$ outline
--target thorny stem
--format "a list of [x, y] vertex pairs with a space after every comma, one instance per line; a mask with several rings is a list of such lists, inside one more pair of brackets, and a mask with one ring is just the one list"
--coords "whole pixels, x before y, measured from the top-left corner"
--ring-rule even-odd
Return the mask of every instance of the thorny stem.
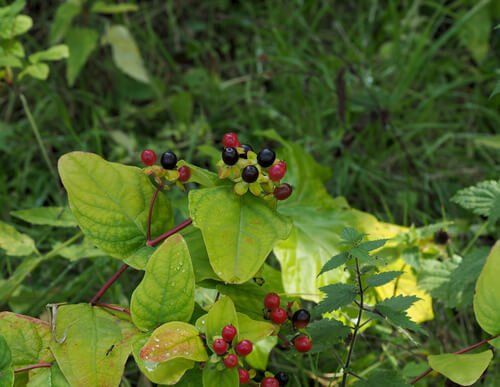
[[[500, 333], [496, 335], [471, 345], [458, 351], [454, 352], [454, 354], [460, 355], [471, 351], [499, 337], [500, 337]], [[422, 379], [432, 372], [432, 368], [428, 368], [427, 370], [423, 372], [418, 376], [409, 383], [411, 384], [415, 384]]]
[[51, 363], [41, 362], [41, 363], [30, 365], [14, 370], [15, 373], [19, 373], [28, 371], [39, 368], [49, 368], [53, 365]]
[[359, 308], [357, 320], [354, 329], [348, 353], [345, 364], [343, 368], [343, 375], [341, 385], [342, 387], [346, 386], [348, 376], [350, 372], [348, 370], [351, 360], [356, 339], [361, 325], [361, 321], [364, 308], [364, 294], [359, 264], [358, 258], [355, 258], [356, 270], [356, 275], [359, 288], [360, 299], [359, 304]]

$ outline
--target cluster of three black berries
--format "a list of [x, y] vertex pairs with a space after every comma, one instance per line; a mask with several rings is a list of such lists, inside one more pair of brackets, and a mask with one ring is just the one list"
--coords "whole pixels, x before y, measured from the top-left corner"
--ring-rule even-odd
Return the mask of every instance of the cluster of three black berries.
[[[167, 151], [162, 154], [160, 159], [160, 163], [164, 169], [169, 170], [173, 170], [177, 168], [177, 164], [178, 160], [177, 155], [171, 151]], [[149, 166], [154, 165], [157, 159], [157, 155], [152, 149], [147, 149], [141, 152], [141, 159], [144, 165]], [[191, 176], [191, 169], [187, 166], [182, 166], [178, 168], [179, 176], [179, 181], [186, 182]]]
[[[246, 145], [240, 145], [246, 151], [241, 155], [239, 154], [237, 149], [233, 147], [226, 147], [222, 152], [222, 159], [226, 165], [231, 166], [235, 165], [238, 161], [240, 157], [242, 158], [246, 158], [246, 152], [253, 150], [250, 146]], [[265, 148], [258, 153], [257, 160], [260, 166], [264, 168], [268, 168], [273, 164], [276, 159], [276, 155], [274, 151], [268, 148]], [[259, 171], [257, 167], [253, 165], [249, 165], [243, 168], [241, 176], [243, 181], [247, 183], [252, 183], [258, 180], [259, 175]]]

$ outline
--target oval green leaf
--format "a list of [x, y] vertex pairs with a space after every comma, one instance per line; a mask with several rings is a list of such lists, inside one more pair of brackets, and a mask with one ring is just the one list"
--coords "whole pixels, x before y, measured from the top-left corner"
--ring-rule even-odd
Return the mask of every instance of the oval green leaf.
[[155, 330], [140, 351], [140, 358], [149, 363], [161, 363], [169, 361], [173, 359], [181, 358], [199, 362], [206, 361], [208, 358], [204, 345], [200, 337], [199, 331], [193, 326], [187, 323], [181, 322], [169, 322], [161, 326]]
[[483, 352], [475, 354], [461, 354], [463, 355], [452, 354], [432, 355], [428, 357], [428, 361], [431, 368], [445, 376], [452, 381], [463, 386], [468, 386], [474, 384], [481, 376], [487, 368], [493, 356], [491, 349]]
[[274, 332], [274, 325], [268, 322], [264, 321], [260, 321], [254, 320], [242, 313], [237, 313], [238, 323], [239, 326], [238, 339], [241, 340], [245, 339], [254, 342], [261, 340], [273, 334]]
[[273, 210], [261, 199], [249, 194], [240, 197], [235, 194], [230, 186], [216, 187], [196, 190], [189, 193], [189, 209], [194, 225], [201, 230], [212, 266], [216, 274], [225, 281], [231, 283], [242, 283], [250, 280], [261, 267], [277, 241], [288, 237], [291, 229], [291, 224], [287, 218], [278, 214]]
[[181, 234], [175, 234], [164, 241], [151, 257], [145, 269], [145, 276], [132, 295], [131, 304], [132, 320], [137, 327], [145, 331], [155, 328], [164, 323], [171, 321], [189, 321], [194, 309], [194, 292], [195, 278], [188, 248]]
[[[58, 168], [64, 185], [68, 193], [70, 207], [80, 227], [87, 237], [98, 247], [111, 256], [123, 260], [134, 268], [141, 269], [145, 267], [148, 257], [153, 253], [154, 249], [146, 246], [147, 222], [150, 201], [155, 189], [150, 182], [148, 177], [138, 168], [108, 162], [95, 154], [83, 152], [73, 152], [60, 157]], [[172, 227], [173, 220], [171, 206], [165, 195], [159, 194], [156, 202], [152, 218], [151, 230], [152, 236], [159, 235]]]
[[0, 336], [0, 387], [12, 387], [14, 380], [14, 372], [12, 366], [12, 359], [11, 352], [7, 343], [3, 336]]
[[33, 239], [26, 235], [19, 232], [12, 226], [6, 223], [0, 221], [0, 248], [5, 250], [6, 255], [11, 256], [26, 256], [31, 254], [36, 250], [35, 245]]
[[482, 329], [491, 334], [495, 335], [500, 333], [500, 281], [497, 280], [500, 273], [500, 242], [497, 242], [493, 247], [489, 255], [478, 279], [476, 285], [476, 291], [474, 296], [473, 305], [476, 319]]
[[12, 211], [10, 214], [15, 217], [31, 224], [40, 225], [45, 225], [57, 227], [73, 227], [77, 226], [77, 222], [68, 207], [39, 207], [24, 210]]
[[125, 313], [113, 312], [86, 304], [64, 305], [59, 307], [55, 316], [55, 328], [50, 347], [64, 376], [72, 387], [105, 386], [118, 386], [122, 377], [125, 363], [132, 350], [132, 344], [138, 331], [131, 323]]
[[239, 333], [239, 328], [238, 317], [232, 300], [228, 296], [223, 296], [218, 301], [213, 304], [208, 313], [205, 320], [206, 330], [206, 338], [210, 348], [214, 337], [219, 336], [220, 338], [223, 327], [227, 325], [233, 325]]

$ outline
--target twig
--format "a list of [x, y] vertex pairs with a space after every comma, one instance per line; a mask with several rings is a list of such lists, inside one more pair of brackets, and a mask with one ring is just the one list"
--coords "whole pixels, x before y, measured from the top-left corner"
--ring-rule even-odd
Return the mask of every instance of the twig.
[[356, 323], [349, 348], [349, 349], [345, 364], [343, 368], [343, 375], [341, 385], [342, 387], [346, 386], [348, 376], [350, 372], [348, 370], [350, 364], [357, 335], [359, 331], [361, 325], [361, 321], [364, 308], [364, 295], [358, 258], [355, 258], [356, 270], [356, 275], [359, 288], [360, 297], [359, 306], [359, 310], [357, 319]]
[[105, 308], [116, 311], [122, 312], [130, 315], [131, 314], [130, 310], [124, 307], [118, 306], [120, 305], [115, 305], [103, 303], [96, 303], [95, 306], [97, 306]]
[[151, 230], [152, 216], [154, 208], [155, 203], [159, 193], [163, 187], [163, 184], [160, 184], [156, 189], [150, 202], [150, 204], [147, 222], [147, 241], [151, 241]]
[[95, 305], [101, 298], [105, 293], [121, 275], [129, 266], [130, 265], [125, 264], [120, 267], [120, 268], [101, 288], [94, 296], [91, 300], [89, 304]]
[[14, 373], [19, 373], [29, 371], [34, 369], [43, 368], [50, 368], [52, 365], [52, 363], [41, 362], [41, 363], [30, 365], [14, 370]]
[[[460, 355], [471, 351], [499, 337], [500, 337], [500, 333], [496, 335], [478, 342], [458, 351], [454, 352], [454, 354]], [[418, 376], [409, 383], [411, 384], [415, 384], [422, 379], [432, 372], [432, 368], [428, 368], [427, 370], [423, 372]]]
[[193, 219], [189, 218], [184, 221], [175, 227], [152, 240], [148, 240], [147, 243], [148, 246], [153, 247], [155, 246], [172, 235], [178, 232], [192, 224], [192, 220]]

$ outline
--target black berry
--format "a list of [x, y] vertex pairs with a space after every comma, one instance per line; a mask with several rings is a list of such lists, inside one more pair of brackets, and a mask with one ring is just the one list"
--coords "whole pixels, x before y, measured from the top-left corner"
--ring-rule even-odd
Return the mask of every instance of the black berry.
[[288, 383], [289, 379], [288, 375], [285, 373], [281, 371], [277, 373], [276, 373], [274, 377], [278, 381], [280, 386], [284, 386]]
[[244, 159], [247, 159], [247, 154], [249, 151], [253, 151], [253, 149], [250, 145], [244, 144], [243, 144], [239, 146], [242, 148], [243, 148], [244, 152], [243, 154], [240, 154], [240, 157]]
[[239, 156], [237, 150], [233, 147], [224, 148], [222, 152], [222, 158], [225, 164], [230, 166], [234, 165], [238, 162]]
[[242, 172], [242, 178], [245, 182], [250, 183], [252, 183], [256, 181], [259, 175], [259, 171], [258, 170], [255, 166], [251, 165], [249, 165], [244, 168]]
[[293, 315], [292, 320], [293, 326], [297, 329], [302, 329], [304, 328], [309, 324], [310, 320], [310, 314], [307, 310], [303, 309], [298, 309]]
[[434, 236], [434, 240], [437, 244], [441, 244], [444, 245], [448, 242], [449, 238], [449, 234], [445, 231], [441, 229], [442, 230], [437, 231]]
[[161, 164], [163, 168], [171, 170], [176, 168], [177, 161], [178, 161], [177, 157], [175, 153], [171, 151], [166, 151], [168, 152], [163, 153], [161, 157]]
[[276, 156], [275, 152], [271, 149], [267, 148], [263, 148], [258, 154], [257, 158], [258, 162], [262, 167], [266, 168], [270, 166], [275, 162]]

